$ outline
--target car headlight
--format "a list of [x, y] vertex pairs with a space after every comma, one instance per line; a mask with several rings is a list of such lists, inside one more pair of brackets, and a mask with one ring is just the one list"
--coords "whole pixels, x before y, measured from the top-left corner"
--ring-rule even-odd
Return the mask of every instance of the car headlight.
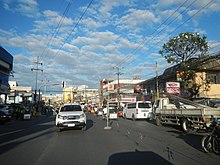
[[85, 114], [81, 114], [80, 117], [80, 118], [84, 118], [85, 116]]
[[68, 117], [67, 116], [63, 116], [63, 120], [67, 120]]

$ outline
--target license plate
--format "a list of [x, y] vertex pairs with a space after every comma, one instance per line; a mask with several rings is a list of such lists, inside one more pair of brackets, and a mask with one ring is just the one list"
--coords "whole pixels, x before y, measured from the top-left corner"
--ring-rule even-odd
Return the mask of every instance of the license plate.
[[76, 125], [74, 124], [68, 124], [68, 127], [74, 127]]

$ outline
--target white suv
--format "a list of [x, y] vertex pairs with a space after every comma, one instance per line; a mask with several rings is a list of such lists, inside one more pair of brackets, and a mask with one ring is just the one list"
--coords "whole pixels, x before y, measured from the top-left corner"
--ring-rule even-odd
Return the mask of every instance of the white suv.
[[57, 131], [61, 131], [65, 128], [71, 128], [76, 127], [81, 128], [84, 132], [86, 129], [86, 116], [82, 109], [80, 104], [73, 103], [71, 104], [66, 104], [62, 105], [58, 111], [57, 110], [56, 121]]

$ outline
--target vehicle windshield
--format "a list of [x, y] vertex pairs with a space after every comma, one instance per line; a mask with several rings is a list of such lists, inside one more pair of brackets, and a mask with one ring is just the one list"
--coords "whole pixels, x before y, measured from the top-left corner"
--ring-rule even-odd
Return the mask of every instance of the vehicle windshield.
[[62, 107], [60, 111], [60, 112], [73, 111], [82, 111], [81, 106], [79, 105], [67, 105], [63, 107]]
[[138, 108], [151, 108], [152, 107], [150, 103], [139, 103], [138, 106]]

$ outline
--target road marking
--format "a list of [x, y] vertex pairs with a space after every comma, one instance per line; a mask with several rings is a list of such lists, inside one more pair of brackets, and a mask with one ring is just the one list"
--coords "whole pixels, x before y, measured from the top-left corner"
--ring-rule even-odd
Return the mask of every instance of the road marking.
[[25, 129], [22, 129], [18, 130], [5, 133], [0, 134], [0, 136], [5, 136], [6, 135], [15, 133], [23, 131]]

